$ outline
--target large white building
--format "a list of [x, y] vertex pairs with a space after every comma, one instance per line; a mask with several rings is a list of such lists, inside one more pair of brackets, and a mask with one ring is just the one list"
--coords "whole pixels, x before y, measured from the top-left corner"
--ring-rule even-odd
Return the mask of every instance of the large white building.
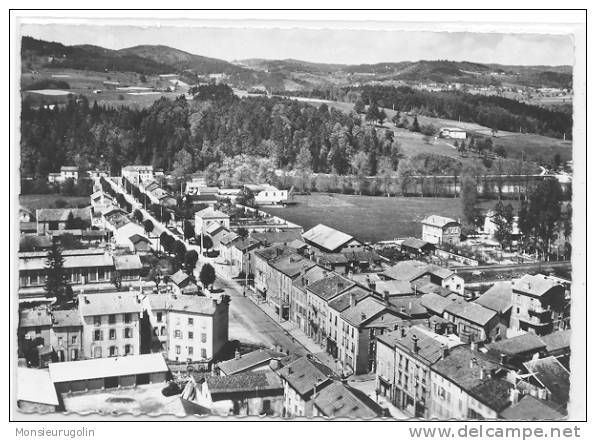
[[154, 178], [153, 166], [149, 165], [132, 165], [123, 167], [121, 173], [123, 178], [127, 178], [132, 184], [138, 185], [146, 181], [151, 180]]
[[288, 190], [281, 190], [273, 186], [268, 184], [254, 185], [250, 184], [246, 184], [244, 188], [251, 191], [254, 196], [254, 200], [255, 204], [260, 205], [282, 204], [288, 200]]
[[456, 244], [460, 243], [461, 227], [460, 223], [453, 219], [437, 215], [432, 215], [422, 220], [422, 240], [426, 241], [433, 244]]
[[205, 234], [210, 226], [214, 224], [219, 225], [229, 230], [230, 224], [230, 219], [228, 215], [211, 207], [209, 207], [195, 213], [195, 233], [198, 235], [202, 233]]

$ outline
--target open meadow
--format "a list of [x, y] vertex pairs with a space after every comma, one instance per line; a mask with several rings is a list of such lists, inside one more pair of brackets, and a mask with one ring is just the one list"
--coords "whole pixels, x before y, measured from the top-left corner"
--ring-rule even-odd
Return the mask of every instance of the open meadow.
[[[89, 197], [71, 196], [67, 196], [59, 194], [45, 194], [37, 195], [32, 194], [28, 195], [19, 195], [19, 201], [20, 205], [33, 210], [44, 208], [58, 208], [56, 204], [57, 201], [65, 201], [64, 208], [69, 208], [84, 207], [90, 205], [90, 201]], [[58, 202], [58, 206], [63, 204]]]

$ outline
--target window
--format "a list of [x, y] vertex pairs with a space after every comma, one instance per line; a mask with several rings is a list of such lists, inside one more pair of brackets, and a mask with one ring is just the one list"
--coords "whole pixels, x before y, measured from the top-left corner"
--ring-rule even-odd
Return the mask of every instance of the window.
[[175, 346], [175, 348], [176, 354], [180, 354], [181, 352], [181, 347], [179, 345]]
[[207, 357], [207, 350], [205, 348], [201, 348], [201, 358], [206, 359]]
[[132, 319], [132, 314], [130, 313], [126, 313], [124, 316], [124, 322], [127, 323], [131, 323]]
[[125, 328], [124, 331], [124, 338], [132, 338], [132, 328]]
[[115, 324], [116, 322], [116, 315], [114, 314], [110, 314], [108, 317], [108, 323], [111, 324]]
[[109, 332], [109, 339], [112, 340], [116, 339], [116, 330], [114, 329], [110, 329]]
[[194, 319], [192, 318], [188, 318], [188, 325], [192, 326], [194, 323]]
[[202, 343], [206, 343], [207, 341], [207, 334], [205, 333], [201, 333], [201, 341]]
[[175, 338], [182, 338], [182, 335], [180, 330], [175, 330], [174, 335]]
[[109, 356], [113, 357], [118, 355], [117, 347], [115, 346], [110, 346], [109, 351]]
[[62, 346], [63, 344], [63, 339], [62, 337], [58, 337], [58, 346]]
[[98, 269], [98, 280], [103, 280], [107, 279], [106, 274], [104, 270], [105, 269]]
[[41, 327], [36, 327], [35, 329], [35, 333], [36, 335], [40, 335], [41, 333]]
[[161, 329], [160, 334], [161, 336], [165, 336], [166, 334], [166, 330], [165, 326], [162, 326]]
[[130, 344], [126, 344], [128, 345], [125, 345], [125, 355], [132, 355], [132, 346]]
[[72, 349], [71, 352], [71, 361], [76, 361], [78, 358], [78, 349]]
[[157, 315], [157, 322], [162, 322], [162, 312], [157, 312], [156, 317]]
[[188, 349], [188, 354], [189, 356], [193, 355], [194, 351], [194, 348], [191, 346], [189, 346]]
[[192, 332], [188, 332], [188, 339], [191, 339], [191, 341], [194, 337], [194, 333]]
[[94, 333], [94, 341], [101, 341], [102, 339], [102, 331], [98, 330], [95, 330]]
[[74, 335], [72, 336], [71, 337], [71, 344], [76, 344], [77, 342], [77, 337], [78, 336]]

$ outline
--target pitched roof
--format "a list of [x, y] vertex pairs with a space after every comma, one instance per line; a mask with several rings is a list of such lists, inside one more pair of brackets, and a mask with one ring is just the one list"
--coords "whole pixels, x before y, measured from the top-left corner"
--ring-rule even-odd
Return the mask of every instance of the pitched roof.
[[297, 250], [303, 249], [303, 248], [307, 247], [307, 244], [301, 240], [299, 239], [294, 239], [288, 243], [288, 246], [293, 248]]
[[355, 285], [355, 283], [339, 274], [333, 273], [333, 274], [323, 279], [317, 281], [307, 286], [307, 290], [311, 292], [326, 301], [330, 300], [348, 289]]
[[27, 235], [21, 235], [19, 239], [19, 248], [27, 247], [36, 248], [50, 248], [52, 245], [52, 241], [49, 236]]
[[141, 300], [137, 292], [125, 292], [100, 293], [86, 294], [79, 294], [79, 311], [83, 317], [88, 316], [112, 314], [142, 312], [142, 307]]
[[561, 287], [562, 286], [546, 276], [540, 274], [534, 275], [526, 274], [515, 282], [513, 286], [514, 291], [536, 297], [540, 297], [555, 287]]
[[356, 304], [371, 294], [370, 292], [359, 286], [355, 285], [344, 292], [330, 301], [329, 302], [329, 307], [339, 312], [343, 312], [350, 307], [351, 296], [355, 296]]
[[492, 352], [496, 353], [500, 353], [511, 356], [533, 352], [538, 352], [544, 350], [546, 346], [540, 338], [534, 334], [530, 333], [526, 333], [514, 337], [501, 340], [497, 342], [488, 344], [487, 349]]
[[391, 279], [398, 280], [411, 281], [417, 278], [424, 273], [424, 269], [429, 265], [423, 262], [414, 260], [408, 260], [399, 262], [395, 265], [387, 269], [380, 274]]
[[446, 217], [437, 215], [432, 215], [422, 220], [422, 224], [425, 224], [434, 226], [442, 228], [448, 224], [450, 223], [454, 223], [459, 224], [457, 221], [451, 218]]
[[182, 285], [184, 283], [190, 279], [190, 276], [182, 270], [178, 270], [173, 274], [169, 276], [171, 281], [178, 286]]
[[367, 297], [353, 307], [346, 310], [340, 314], [341, 318], [352, 326], [359, 327], [379, 314], [387, 309], [385, 305], [379, 301], [371, 297]]
[[135, 254], [125, 255], [113, 256], [114, 265], [116, 270], [120, 271], [133, 270], [139, 270], [143, 268], [142, 262], [141, 261], [139, 255]]
[[19, 327], [35, 327], [50, 326], [52, 323], [52, 319], [50, 314], [47, 308], [43, 308], [39, 307], [39, 308], [24, 309], [19, 311]]
[[497, 378], [488, 378], [469, 390], [469, 394], [474, 398], [498, 413], [507, 408], [510, 404], [510, 392], [514, 385], [505, 380]]
[[327, 250], [332, 251], [344, 245], [355, 238], [347, 234], [322, 224], [318, 224], [303, 234], [303, 239]]
[[55, 310], [52, 312], [53, 320], [53, 327], [75, 327], [82, 326], [82, 322], [81, 318], [77, 309], [73, 309], [69, 310]]
[[287, 244], [289, 247], [289, 243], [301, 237], [301, 230], [293, 229], [291, 230], [278, 231], [264, 232], [255, 232], [251, 233], [251, 237], [257, 240], [262, 243], [266, 246], [270, 246], [276, 244]]
[[112, 357], [83, 360], [69, 362], [51, 363], [49, 369], [51, 379], [55, 383], [92, 379], [163, 372], [167, 372], [168, 368], [162, 354], [142, 354], [140, 355], [131, 355], [120, 357]]
[[410, 248], [420, 250], [426, 247], [430, 247], [434, 248], [435, 246], [429, 242], [416, 238], [411, 237], [404, 239], [401, 244], [402, 249], [404, 246]]
[[224, 245], [228, 245], [232, 243], [236, 240], [240, 238], [240, 237], [237, 233], [230, 231], [231, 232], [227, 232], [220, 237], [219, 240], [220, 244]]
[[447, 356], [433, 365], [432, 369], [456, 385], [468, 392], [473, 388], [485, 381], [488, 377], [480, 378], [480, 370], [491, 371], [498, 369], [499, 365], [485, 357], [481, 352], [475, 351], [473, 352], [468, 345], [463, 345], [452, 348]]
[[562, 405], [566, 405], [569, 399], [570, 379], [570, 373], [555, 357], [551, 356], [544, 358], [525, 362], [524, 365], [529, 373], [533, 374], [536, 379], [550, 392], [552, 401]]
[[194, 295], [180, 295], [182, 296], [177, 296], [170, 300], [168, 306], [168, 310], [180, 312], [207, 315], [211, 315], [215, 314], [217, 307], [217, 300], [206, 297]]
[[347, 257], [342, 253], [320, 253], [316, 254], [317, 261], [321, 264], [328, 264], [332, 265], [337, 264], [346, 264], [348, 261]]
[[396, 295], [405, 295], [413, 293], [412, 286], [408, 281], [392, 280], [380, 280], [375, 282], [375, 291], [381, 294], [387, 293], [389, 296]]
[[291, 283], [296, 287], [304, 291], [306, 287], [313, 283], [326, 277], [329, 275], [329, 271], [327, 269], [315, 264], [315, 265], [307, 269], [304, 274], [300, 277], [297, 278]]
[[315, 265], [315, 263], [310, 260], [305, 258], [298, 254], [294, 253], [287, 255], [283, 255], [273, 259], [269, 262], [270, 266], [274, 268], [292, 279], [298, 276], [307, 269]]
[[216, 210], [212, 207], [208, 207], [195, 213], [195, 217], [196, 216], [202, 219], [212, 219], [229, 218], [229, 215], [226, 214], [218, 210]]
[[431, 293], [425, 294], [421, 298], [421, 305], [429, 310], [442, 315], [445, 310], [453, 301], [432, 292]]
[[512, 306], [512, 302], [513, 286], [511, 282], [497, 282], [476, 300], [474, 302], [494, 311], [500, 314], [507, 312]]
[[208, 226], [207, 227], [205, 231], [207, 233], [210, 235], [214, 234], [218, 231], [220, 230], [224, 230], [228, 231], [224, 226], [218, 223], [213, 223]]
[[286, 354], [269, 350], [260, 349], [244, 354], [243, 354], [237, 359], [235, 358], [218, 363], [219, 369], [226, 375], [232, 375], [244, 371], [249, 370], [255, 367], [266, 363], [272, 360], [276, 359], [278, 360], [286, 356]]
[[421, 303], [421, 296], [399, 296], [397, 297], [393, 297], [388, 299], [388, 306], [391, 310], [410, 317], [415, 316], [427, 316], [428, 314], [427, 310]]
[[564, 349], [569, 349], [570, 347], [571, 330], [561, 330], [539, 337], [546, 346], [546, 351], [550, 353], [558, 351]]
[[288, 384], [302, 396], [310, 396], [314, 387], [318, 387], [332, 379], [337, 378], [336, 374], [328, 367], [316, 361], [309, 359], [305, 356], [298, 359], [276, 371], [280, 377], [288, 382]]
[[235, 248], [242, 252], [243, 252], [249, 251], [261, 245], [260, 242], [252, 238], [248, 237], [249, 238], [245, 238], [234, 241], [233, 246]]
[[319, 410], [324, 415], [328, 417], [339, 417], [365, 419], [371, 419], [382, 415], [383, 409], [372, 399], [362, 392], [340, 382], [333, 382], [317, 393], [314, 399], [313, 403]]
[[501, 417], [508, 420], [557, 420], [565, 418], [565, 416], [556, 410], [546, 401], [539, 399], [528, 394], [523, 396], [518, 403], [512, 405], [501, 412]]
[[216, 395], [238, 393], [252, 393], [270, 391], [276, 391], [283, 396], [283, 386], [280, 379], [275, 373], [266, 371], [252, 372], [248, 372], [241, 372], [233, 375], [219, 376], [205, 376], [204, 379], [208, 386], [209, 391], [212, 395]]
[[142, 235], [138, 234], [134, 234], [130, 236], [129, 239], [135, 245], [141, 242], [150, 243], [149, 239], [146, 237]]
[[85, 221], [90, 221], [91, 217], [91, 210], [89, 206], [84, 208], [42, 208], [36, 210], [36, 218], [38, 222], [50, 222], [54, 221], [65, 222], [68, 218], [69, 214], [72, 213], [75, 218], [80, 218]]
[[74, 166], [62, 166], [60, 170], [63, 171], [78, 171], [78, 167]]
[[451, 301], [449, 305], [445, 308], [445, 312], [481, 326], [485, 326], [491, 320], [496, 316], [496, 312], [473, 302], [461, 301]]
[[50, 377], [49, 369], [38, 369], [22, 367], [18, 367], [16, 372], [17, 380], [17, 400], [50, 405], [57, 406], [59, 405], [57, 393], [54, 385]]

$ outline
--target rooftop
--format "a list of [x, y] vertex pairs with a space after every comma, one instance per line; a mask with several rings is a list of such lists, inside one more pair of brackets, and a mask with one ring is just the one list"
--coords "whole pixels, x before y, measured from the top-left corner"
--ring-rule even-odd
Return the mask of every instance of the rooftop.
[[496, 283], [477, 299], [474, 302], [478, 304], [494, 311], [500, 314], [507, 312], [512, 306], [512, 292], [513, 286], [511, 282], [505, 281]]
[[481, 378], [480, 373], [481, 370], [488, 371], [493, 371], [499, 368], [499, 365], [485, 357], [481, 352], [473, 351], [466, 345], [453, 347], [444, 359], [440, 360], [433, 365], [433, 370], [445, 378], [458, 386], [468, 392], [475, 387], [484, 382], [487, 377]]
[[555, 287], [561, 287], [561, 285], [557, 283], [550, 278], [541, 274], [533, 275], [526, 274], [515, 282], [513, 286], [514, 291], [536, 297], [540, 297], [548, 292]]
[[322, 384], [336, 377], [335, 373], [326, 366], [318, 362], [309, 359], [305, 356], [298, 359], [288, 365], [281, 368], [278, 372], [279, 376], [288, 382], [290, 386], [302, 396], [308, 396], [313, 392], [313, 388], [318, 387]]
[[91, 211], [89, 206], [84, 208], [42, 208], [36, 210], [36, 218], [38, 222], [65, 222], [68, 218], [71, 212], [75, 218], [80, 218], [84, 221], [90, 221], [91, 217]]
[[126, 292], [98, 293], [88, 294], [79, 294], [79, 311], [83, 317], [88, 316], [102, 315], [122, 313], [140, 313], [142, 309], [141, 299], [138, 293], [128, 291]]
[[209, 315], [215, 314], [218, 304], [218, 300], [206, 297], [194, 295], [181, 295], [179, 296], [175, 296], [169, 301], [168, 308], [170, 311], [185, 312], [196, 314]]
[[58, 383], [91, 379], [143, 374], [148, 373], [167, 372], [168, 369], [162, 354], [143, 354], [141, 355], [132, 355], [121, 357], [116, 357], [100, 358], [67, 362], [51, 363], [49, 366], [50, 377], [54, 383]]
[[402, 247], [407, 247], [413, 249], [421, 250], [426, 247], [430, 247], [434, 248], [435, 246], [432, 244], [428, 242], [421, 239], [411, 237], [403, 240], [401, 244]]
[[496, 312], [473, 302], [459, 301], [451, 301], [449, 305], [445, 308], [445, 312], [479, 325], [484, 326], [496, 316]]
[[430, 225], [442, 228], [451, 223], [453, 223], [459, 225], [459, 223], [455, 220], [451, 218], [446, 217], [437, 215], [432, 215], [422, 220], [422, 224]]
[[339, 274], [333, 273], [333, 274], [323, 279], [314, 282], [307, 286], [307, 290], [311, 292], [326, 301], [330, 300], [355, 285], [355, 283]]
[[390, 296], [401, 295], [405, 295], [413, 293], [412, 286], [408, 281], [394, 280], [380, 280], [375, 282], [375, 291], [381, 294], [387, 293]]
[[512, 405], [501, 412], [501, 417], [507, 420], [559, 420], [565, 418], [565, 416], [556, 410], [548, 402], [529, 395], [524, 395], [516, 404]]
[[510, 356], [514, 356], [534, 352], [538, 352], [545, 349], [545, 345], [539, 337], [531, 333], [528, 333], [520, 335], [514, 337], [501, 340], [487, 345], [487, 349], [491, 352], [500, 354], [501, 353]]
[[428, 265], [424, 262], [419, 261], [415, 260], [405, 260], [407, 261], [402, 261], [391, 267], [382, 272], [381, 274], [386, 277], [395, 280], [399, 280], [411, 282], [413, 280], [419, 277], [424, 272]]
[[269, 350], [259, 349], [248, 353], [243, 354], [237, 359], [235, 358], [218, 363], [219, 369], [226, 375], [231, 375], [248, 370], [260, 365], [267, 363], [271, 360], [276, 359], [280, 359], [286, 356], [286, 354]]
[[298, 276], [307, 269], [315, 265], [315, 263], [310, 260], [305, 258], [298, 254], [292, 252], [292, 254], [280, 256], [270, 261], [269, 264], [274, 268], [292, 279]]
[[195, 216], [200, 218], [203, 219], [229, 219], [228, 215], [218, 210], [216, 210], [212, 207], [208, 207], [195, 213]]
[[544, 358], [525, 362], [524, 365], [529, 373], [533, 374], [536, 379], [550, 392], [551, 400], [560, 405], [566, 405], [569, 399], [570, 379], [570, 373], [555, 357], [551, 356]]
[[429, 310], [442, 315], [445, 310], [453, 301], [436, 293], [432, 292], [431, 293], [425, 294], [421, 297], [421, 305]]
[[372, 319], [380, 313], [386, 310], [387, 308], [383, 303], [371, 297], [367, 297], [353, 307], [346, 310], [340, 314], [341, 318], [352, 326], [359, 327], [366, 323], [368, 321]]
[[314, 227], [303, 234], [303, 239], [317, 246], [325, 249], [329, 251], [334, 251], [355, 238], [347, 234], [322, 224], [319, 224]]
[[339, 417], [365, 419], [371, 419], [382, 415], [383, 409], [372, 399], [362, 392], [340, 382], [334, 382], [317, 393], [314, 399], [314, 404], [322, 414], [328, 417]]
[[[112, 256], [108, 254], [90, 255], [63, 255], [63, 266], [65, 269], [74, 268], [105, 267], [110, 267], [114, 265]], [[47, 257], [35, 257], [29, 258], [20, 256], [19, 261], [19, 271], [46, 270]]]
[[569, 349], [570, 347], [571, 330], [560, 330], [549, 334], [539, 337], [546, 346], [546, 351], [550, 353], [562, 350]]
[[46, 369], [41, 369], [18, 367], [16, 375], [17, 377], [17, 400], [25, 401], [56, 406], [59, 405], [58, 397], [53, 383], [50, 377], [50, 372]]
[[507, 408], [510, 404], [510, 391], [515, 386], [506, 380], [495, 378], [489, 378], [472, 388], [468, 393], [474, 398], [498, 413]]
[[260, 371], [258, 372], [241, 372], [233, 375], [219, 376], [207, 376], [203, 377], [213, 398], [213, 395], [239, 393], [263, 393], [266, 391], [277, 391], [279, 395], [283, 395], [283, 386], [281, 380], [274, 372]]
[[153, 171], [153, 166], [151, 165], [129, 165], [122, 168], [122, 171], [143, 171], [148, 170]]
[[19, 311], [20, 320], [19, 321], [19, 327], [35, 327], [50, 326], [52, 323], [52, 319], [50, 314], [47, 308], [37, 307], [39, 308], [25, 309]]
[[131, 254], [129, 255], [124, 255], [114, 256], [113, 258], [115, 269], [119, 271], [135, 270], [139, 270], [143, 268], [142, 262], [141, 261], [139, 255], [135, 254]]
[[72, 309], [70, 310], [55, 310], [52, 312], [53, 320], [53, 327], [77, 327], [82, 326], [81, 318], [77, 309]]
[[234, 241], [233, 247], [237, 249], [242, 252], [249, 251], [260, 245], [260, 242], [252, 238], [248, 237], [249, 238], [245, 238]]
[[353, 286], [338, 296], [333, 299], [329, 302], [329, 307], [341, 313], [350, 307], [350, 304], [352, 296], [355, 296], [356, 303], [357, 303], [372, 294], [371, 293], [359, 286]]
[[288, 245], [295, 240], [300, 238], [301, 234], [300, 230], [294, 229], [290, 230], [281, 231], [261, 232], [253, 232], [250, 237], [257, 240], [262, 243], [266, 246], [270, 246], [276, 244], [286, 244]]

